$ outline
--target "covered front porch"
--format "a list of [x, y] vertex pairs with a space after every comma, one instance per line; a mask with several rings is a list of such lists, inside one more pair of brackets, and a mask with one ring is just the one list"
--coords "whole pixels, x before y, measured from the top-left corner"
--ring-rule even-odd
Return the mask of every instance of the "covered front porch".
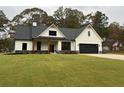
[[72, 51], [73, 46], [71, 41], [69, 41], [61, 39], [56, 40], [52, 39], [33, 39], [32, 44], [32, 49], [33, 53], [75, 53], [75, 52], [74, 48]]
[[31, 51], [36, 52], [43, 52], [46, 53], [44, 52], [49, 53], [54, 53], [56, 51], [61, 51], [61, 41], [51, 40], [33, 40], [32, 44], [33, 42], [32, 47], [33, 50]]

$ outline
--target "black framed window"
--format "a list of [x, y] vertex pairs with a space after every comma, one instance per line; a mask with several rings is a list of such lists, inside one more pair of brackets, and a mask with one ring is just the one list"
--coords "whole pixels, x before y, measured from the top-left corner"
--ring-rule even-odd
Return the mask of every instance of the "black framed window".
[[27, 50], [27, 43], [22, 43], [22, 50]]
[[88, 36], [90, 36], [90, 31], [88, 31]]
[[71, 46], [70, 42], [62, 42], [62, 50], [70, 50]]
[[57, 32], [55, 31], [51, 31], [50, 29], [49, 34], [51, 36], [56, 36], [57, 34]]

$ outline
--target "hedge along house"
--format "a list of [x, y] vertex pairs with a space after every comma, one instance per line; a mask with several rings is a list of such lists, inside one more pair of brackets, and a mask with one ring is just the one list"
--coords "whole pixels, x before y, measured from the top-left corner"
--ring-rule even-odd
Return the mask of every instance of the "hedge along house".
[[81, 28], [76, 29], [72, 28], [60, 28], [56, 26], [53, 24], [48, 27], [47, 26], [42, 24], [37, 26], [37, 24], [36, 23], [32, 23], [35, 25], [31, 26], [26, 26], [20, 25], [16, 27], [15, 42], [15, 52], [18, 53], [38, 53], [101, 53], [102, 51], [102, 42], [103, 40], [101, 38], [89, 23], [89, 25], [86, 25]]

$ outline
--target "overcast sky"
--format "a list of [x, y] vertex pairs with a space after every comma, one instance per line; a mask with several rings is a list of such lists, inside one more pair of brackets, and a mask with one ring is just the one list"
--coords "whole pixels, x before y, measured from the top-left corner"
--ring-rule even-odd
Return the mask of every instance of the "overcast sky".
[[[124, 24], [124, 7], [122, 6], [67, 6], [69, 7], [80, 10], [81, 11], [85, 14], [86, 14], [97, 11], [101, 11], [106, 14], [106, 16], [110, 17], [109, 18], [109, 22], [111, 22], [115, 21], [120, 23], [121, 25]], [[4, 10], [3, 11], [6, 15], [9, 20], [12, 20], [13, 17], [21, 12], [25, 9], [28, 8], [37, 7], [42, 9], [48, 13], [50, 15], [52, 15], [54, 11], [59, 7], [57, 6], [47, 6], [49, 7], [45, 6], [44, 7], [36, 6], [0, 6], [0, 10]]]

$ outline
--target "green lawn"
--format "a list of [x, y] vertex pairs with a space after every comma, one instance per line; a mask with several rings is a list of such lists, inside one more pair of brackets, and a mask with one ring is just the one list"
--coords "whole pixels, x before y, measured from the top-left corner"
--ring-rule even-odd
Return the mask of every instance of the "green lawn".
[[39, 54], [17, 55], [6, 55], [0, 54], [0, 86], [124, 86], [124, 61], [112, 60], [86, 56], [80, 55], [65, 55], [57, 54], [59, 55]]

